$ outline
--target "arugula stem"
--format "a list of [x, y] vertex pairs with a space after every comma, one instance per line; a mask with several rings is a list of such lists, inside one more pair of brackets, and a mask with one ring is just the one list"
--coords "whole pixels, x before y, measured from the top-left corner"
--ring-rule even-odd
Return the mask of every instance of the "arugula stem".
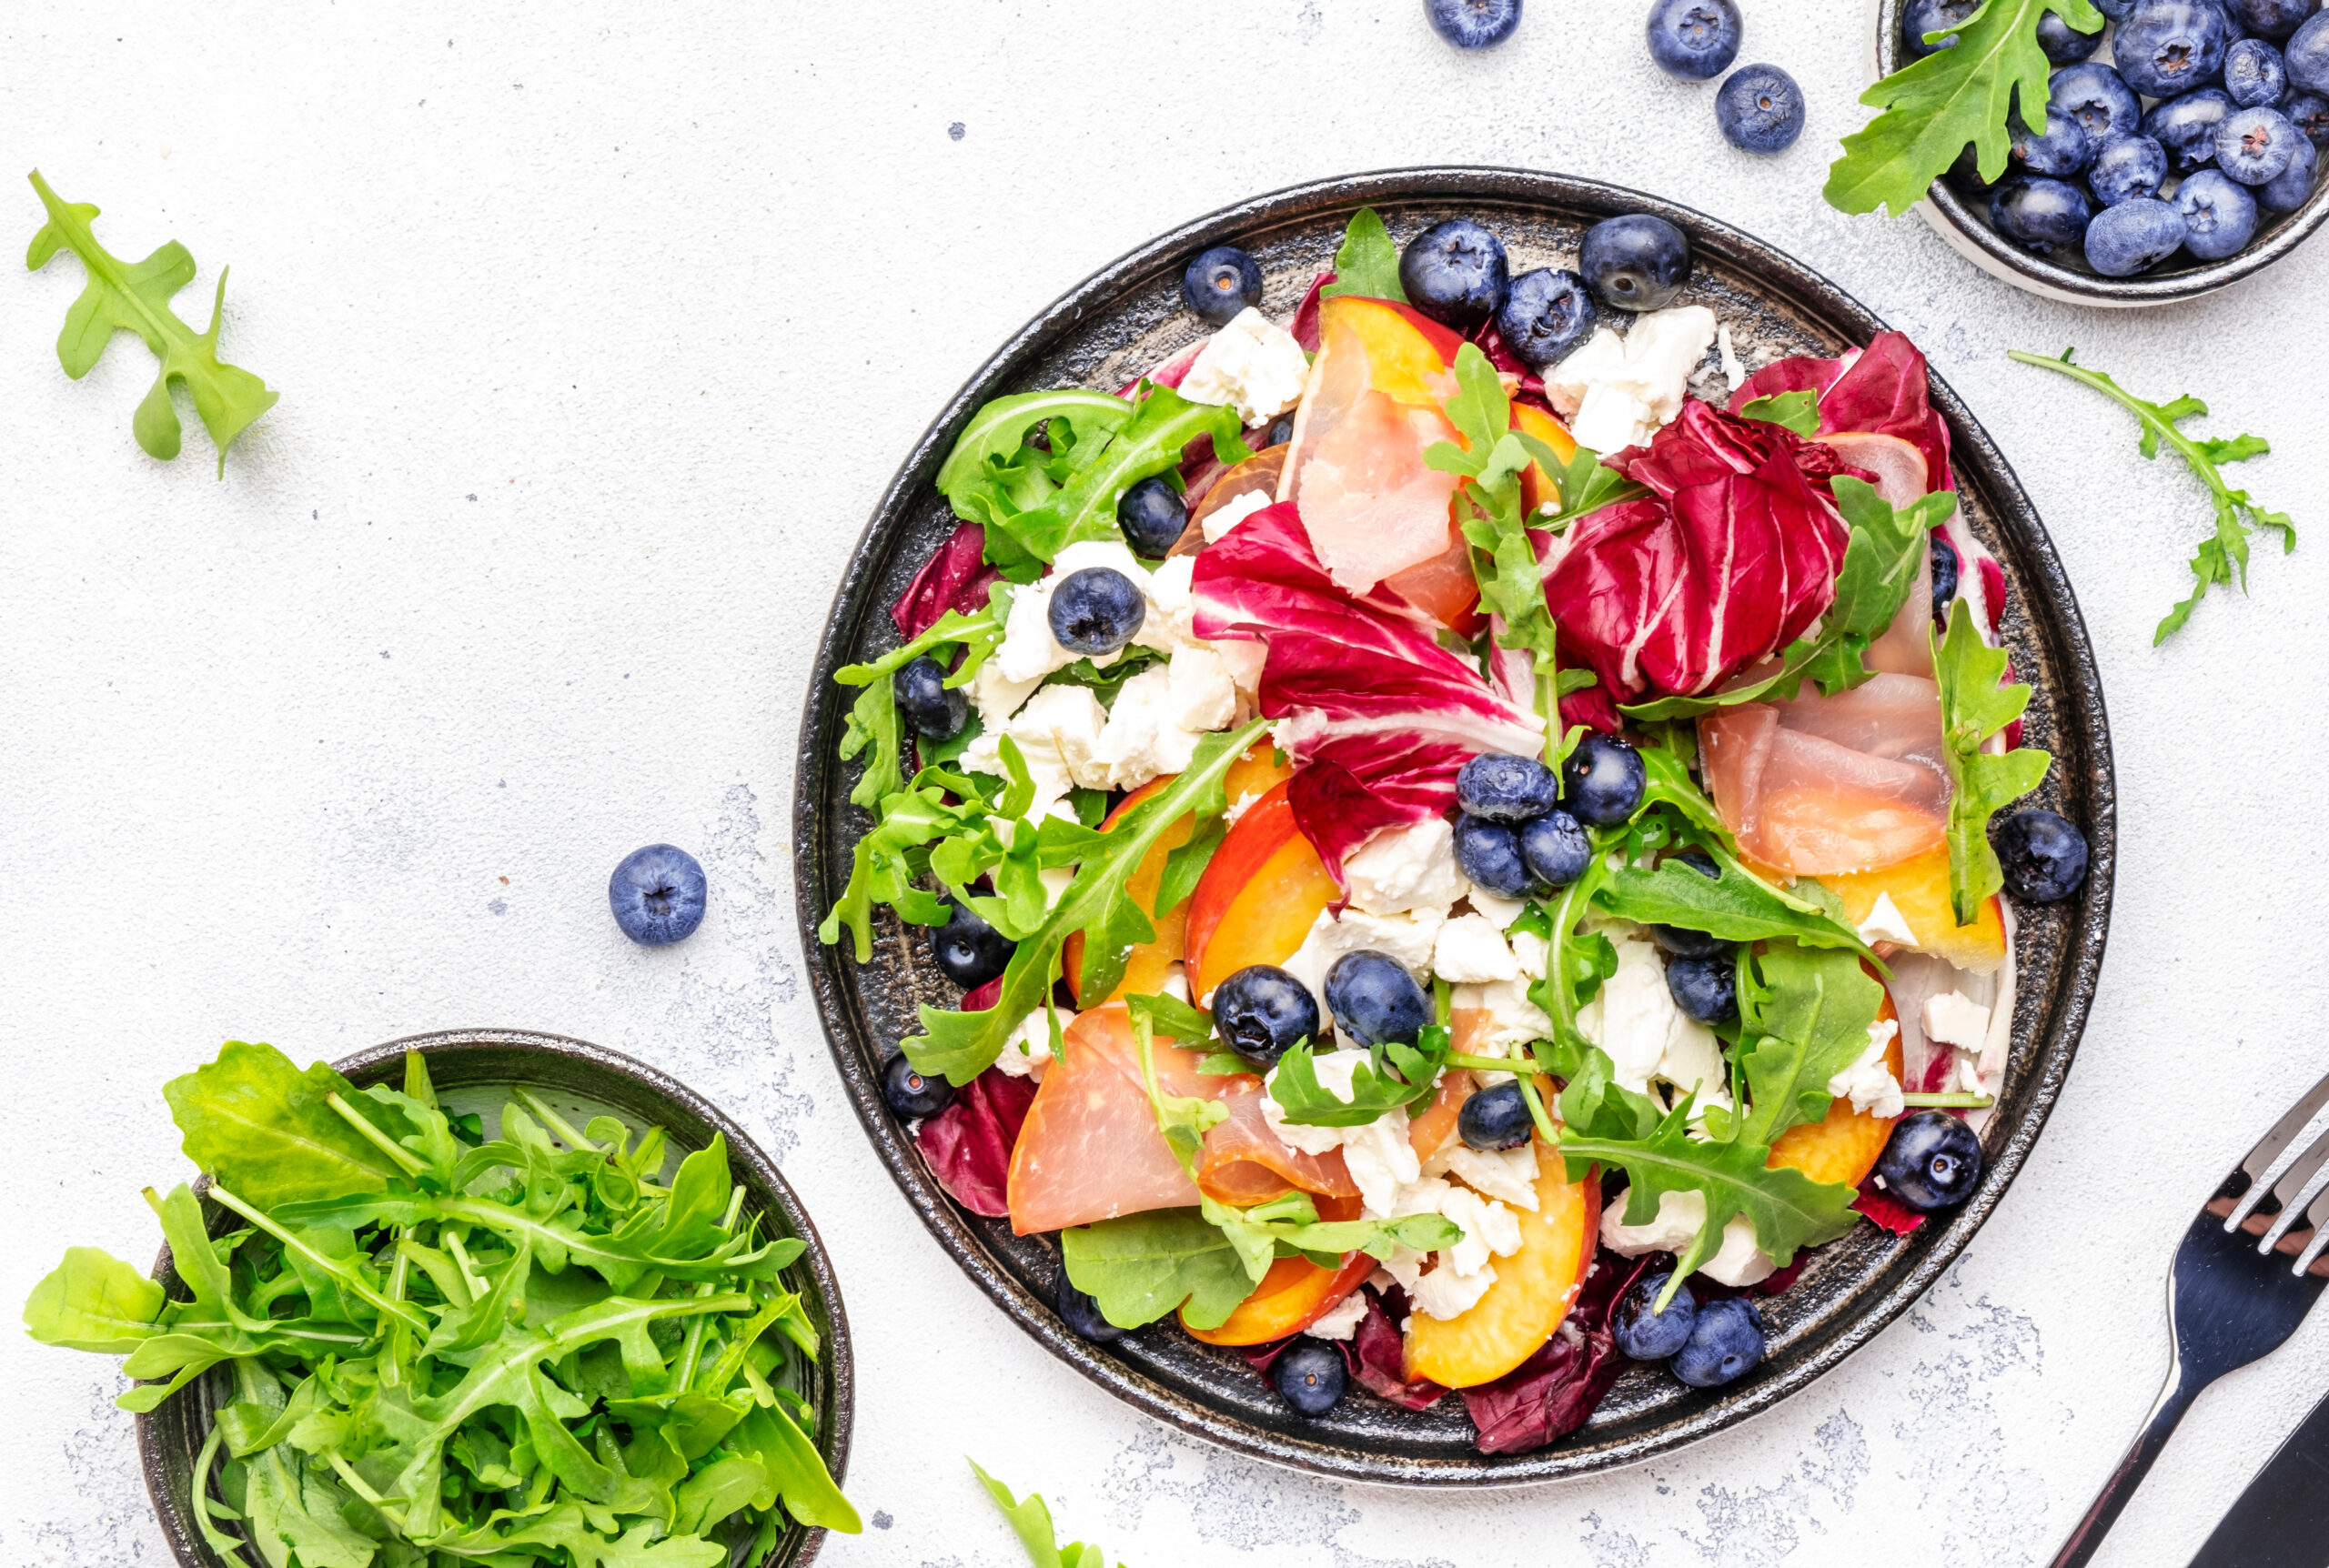
[[1548, 1073], [1548, 1070], [1528, 1059], [1520, 1057], [1503, 1058], [1457, 1053], [1452, 1053], [1444, 1059], [1445, 1067], [1479, 1071], [1498, 1071], [1522, 1075]]
[[428, 1170], [428, 1164], [398, 1143], [359, 1113], [336, 1091], [327, 1095], [327, 1103], [360, 1135], [388, 1156], [408, 1176], [418, 1177]]
[[413, 1307], [388, 1299], [357, 1273], [336, 1260], [323, 1256], [282, 1226], [224, 1186], [214, 1182], [208, 1195], [277, 1240], [287, 1250], [295, 1251], [320, 1271], [331, 1277], [378, 1311], [402, 1322], [425, 1335], [431, 1326]]
[[448, 1229], [441, 1238], [456, 1261], [464, 1282], [469, 1288], [473, 1302], [488, 1293], [488, 1288], [479, 1279], [458, 1234]]
[[1904, 1092], [1901, 1097], [1904, 1105], [1911, 1108], [1944, 1108], [1987, 1109], [1995, 1103], [1995, 1096], [1965, 1092]]
[[2128, 409], [2151, 434], [2173, 446], [2195, 473], [2210, 483], [2212, 488], [2222, 488], [2213, 477], [2213, 465], [2194, 441], [2157, 413], [2155, 407], [2120, 387], [2109, 375], [2090, 369], [2066, 359], [2018, 349], [2008, 351], [2008, 359], [2048, 369], [2078, 381], [2107, 396]]
[[[685, 1329], [683, 1348], [679, 1370], [673, 1384], [677, 1392], [683, 1393], [691, 1389], [699, 1368], [701, 1352], [708, 1319], [700, 1314], [691, 1318]], [[694, 1288], [693, 1295], [699, 1299], [711, 1294], [717, 1287], [711, 1282], [702, 1282]]]
[[603, 1152], [600, 1146], [589, 1140], [568, 1122], [553, 1109], [523, 1086], [513, 1086], [511, 1093], [545, 1123], [553, 1133], [576, 1151]]
[[1548, 1143], [1557, 1146], [1560, 1141], [1560, 1129], [1548, 1113], [1533, 1078], [1524, 1075], [1517, 1079], [1517, 1083], [1538, 1134]]

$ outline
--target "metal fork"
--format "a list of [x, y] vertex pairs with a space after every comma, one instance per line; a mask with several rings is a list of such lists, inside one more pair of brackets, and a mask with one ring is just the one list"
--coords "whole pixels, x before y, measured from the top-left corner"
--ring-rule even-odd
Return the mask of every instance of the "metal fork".
[[2233, 1169], [2193, 1221], [2177, 1251], [2168, 1283], [2168, 1308], [2175, 1346], [2165, 1383], [2139, 1434], [2055, 1559], [2052, 1568], [2079, 1568], [2089, 1562], [2197, 1395], [2214, 1381], [2272, 1352], [2291, 1336], [2329, 1279], [2329, 1077], [2325, 1077], [2297, 1101]]

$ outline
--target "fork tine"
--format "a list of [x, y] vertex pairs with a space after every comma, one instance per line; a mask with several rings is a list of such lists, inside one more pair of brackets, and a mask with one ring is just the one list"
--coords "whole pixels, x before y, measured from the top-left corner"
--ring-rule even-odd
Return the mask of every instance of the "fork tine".
[[2294, 1225], [2304, 1218], [2306, 1211], [2329, 1185], [2329, 1161], [2325, 1161], [2308, 1176], [2300, 1189], [2285, 1204], [2258, 1242], [2258, 1252], [2269, 1254]]
[[2289, 1171], [2329, 1130], [2329, 1102], [2321, 1106], [2243, 1193], [2223, 1223], [2226, 1232], [2234, 1231]]
[[2294, 1261], [2292, 1272], [2300, 1276], [2308, 1272], [2325, 1250], [2329, 1248], [2329, 1224], [2316, 1229], [2312, 1240], [2303, 1248]]

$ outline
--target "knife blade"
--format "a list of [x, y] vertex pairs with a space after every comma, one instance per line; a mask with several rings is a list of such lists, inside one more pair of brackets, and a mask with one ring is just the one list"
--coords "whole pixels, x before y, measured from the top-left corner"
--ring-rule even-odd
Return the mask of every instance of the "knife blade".
[[2329, 1396], [2324, 1396], [2251, 1482], [2192, 1561], [2189, 1568], [2325, 1568], [2329, 1563]]

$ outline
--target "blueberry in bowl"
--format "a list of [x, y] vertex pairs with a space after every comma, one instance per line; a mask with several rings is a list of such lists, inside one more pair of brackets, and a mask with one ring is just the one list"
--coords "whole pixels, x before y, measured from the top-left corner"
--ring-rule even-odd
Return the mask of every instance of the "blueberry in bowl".
[[1656, 311], [1669, 304], [1689, 279], [1692, 266], [1688, 238], [1674, 225], [1652, 214], [1631, 214], [1603, 220], [1588, 229], [1580, 246], [1578, 269], [1597, 300], [1615, 310]]
[[1396, 958], [1379, 951], [1361, 950], [1345, 954], [1329, 968], [1325, 980], [1326, 1000], [1340, 1033], [1353, 1044], [1370, 1047], [1383, 1043], [1414, 1044], [1432, 1016], [1431, 1003], [1410, 970]]
[[2025, 125], [2011, 141], [2011, 156], [2013, 166], [2025, 173], [2059, 178], [2070, 178], [2085, 170], [2095, 157], [2094, 145], [2079, 120], [2051, 103], [2044, 112], [2042, 130], [2033, 130]]
[[1162, 477], [1152, 476], [1128, 487], [1117, 504], [1118, 525], [1126, 543], [1137, 556], [1155, 559], [1165, 557], [1185, 531], [1189, 513], [1183, 495]]
[[2142, 136], [2112, 135], [2102, 143], [2087, 172], [2089, 188], [2096, 202], [2106, 207], [2140, 197], [2156, 197], [2167, 180], [2168, 166], [2165, 151], [2155, 139]]
[[1590, 337], [1597, 321], [1592, 295], [1583, 277], [1568, 269], [1538, 268], [1513, 280], [1506, 298], [1496, 313], [1497, 328], [1509, 348], [1524, 364], [1540, 372], [1557, 364]]
[[1636, 1361], [1663, 1361], [1679, 1352], [1690, 1340], [1698, 1318], [1698, 1302], [1687, 1282], [1680, 1286], [1662, 1311], [1657, 1310], [1657, 1302], [1671, 1277], [1670, 1272], [1657, 1272], [1637, 1281], [1620, 1298], [1610, 1317], [1610, 1331], [1618, 1351]]
[[2126, 277], [2144, 273], [2182, 248], [2186, 233], [2185, 222], [2174, 204], [2153, 197], [2135, 196], [2108, 207], [2090, 223], [2084, 238], [2083, 254], [2090, 266], [2102, 277]]
[[1269, 1068], [1296, 1045], [1319, 1040], [1321, 1018], [1316, 1000], [1300, 980], [1284, 969], [1272, 965], [1252, 965], [1230, 974], [1214, 992], [1212, 1010], [1216, 1031], [1235, 1053], [1259, 1068]]
[[2015, 178], [1998, 187], [1990, 197], [1990, 213], [1992, 227], [2011, 242], [2036, 255], [2081, 246], [2092, 215], [2092, 200], [2084, 190], [2059, 179], [2032, 176]]
[[1498, 1151], [1517, 1148], [1527, 1142], [1533, 1132], [1533, 1121], [1524, 1096], [1517, 1083], [1507, 1082], [1476, 1091], [1466, 1100], [1458, 1113], [1458, 1133], [1467, 1147], [1477, 1151]]
[[2220, 81], [2225, 55], [2233, 38], [2224, 13], [2213, 0], [2144, 0], [2112, 32], [2113, 62], [2121, 76], [2132, 90], [2145, 97], [2169, 98]]
[[[1910, 0], [1901, 11], [1901, 41], [1909, 58], [1922, 58], [1941, 49], [1954, 47], [1957, 42], [1954, 33], [1980, 8], [1980, 0]], [[1948, 35], [1936, 41], [1928, 41], [1930, 35]]]
[[1921, 1110], [1902, 1117], [1894, 1126], [1876, 1166], [1877, 1183], [1888, 1194], [1910, 1208], [1927, 1212], [1953, 1207], [1966, 1201], [1980, 1181], [1983, 1158], [1978, 1137], [1963, 1119], [1938, 1110]]
[[1562, 767], [1562, 808], [1581, 823], [1603, 826], [1627, 821], [1639, 807], [1647, 789], [1647, 769], [1637, 749], [1619, 738], [1592, 732], [1581, 737]]
[[1258, 265], [1246, 251], [1233, 246], [1216, 246], [1198, 255], [1186, 266], [1182, 281], [1182, 297], [1188, 308], [1205, 321], [1215, 326], [1225, 325], [1246, 309], [1260, 303], [1264, 281]]
[[2250, 37], [2234, 42], [2227, 51], [2223, 81], [2227, 94], [2238, 106], [2276, 106], [2287, 93], [2287, 76], [2281, 52], [2261, 38]]
[[2175, 206], [2185, 226], [2184, 246], [2192, 255], [2209, 261], [2234, 255], [2248, 244], [2255, 231], [2260, 212], [2253, 193], [2216, 168], [2195, 172], [2182, 182], [2175, 194]]
[[1466, 331], [1487, 321], [1505, 301], [1510, 283], [1505, 246], [1493, 232], [1469, 218], [1456, 218], [1437, 224], [1412, 240], [1402, 252], [1399, 264], [1400, 283], [1413, 307], [1440, 323]]
[[1471, 817], [1504, 823], [1524, 822], [1557, 809], [1561, 786], [1558, 775], [1535, 758], [1504, 753], [1482, 753], [1467, 760], [1457, 771], [1456, 787], [1458, 808]]
[[2217, 132], [2234, 106], [2222, 88], [2207, 87], [2160, 103], [2145, 113], [2141, 132], [2160, 143], [2174, 172], [2184, 175], [2214, 161]]
[[1473, 884], [1495, 895], [1513, 900], [1521, 897], [1529, 890], [1531, 873], [1523, 856], [1516, 829], [1509, 824], [1467, 814], [1459, 816], [1454, 827], [1454, 846], [1459, 867]]
[[1054, 590], [1047, 611], [1050, 628], [1060, 647], [1076, 654], [1096, 656], [1114, 653], [1137, 634], [1145, 621], [1146, 603], [1140, 588], [1123, 573], [1107, 567], [1089, 567], [1066, 575]]

